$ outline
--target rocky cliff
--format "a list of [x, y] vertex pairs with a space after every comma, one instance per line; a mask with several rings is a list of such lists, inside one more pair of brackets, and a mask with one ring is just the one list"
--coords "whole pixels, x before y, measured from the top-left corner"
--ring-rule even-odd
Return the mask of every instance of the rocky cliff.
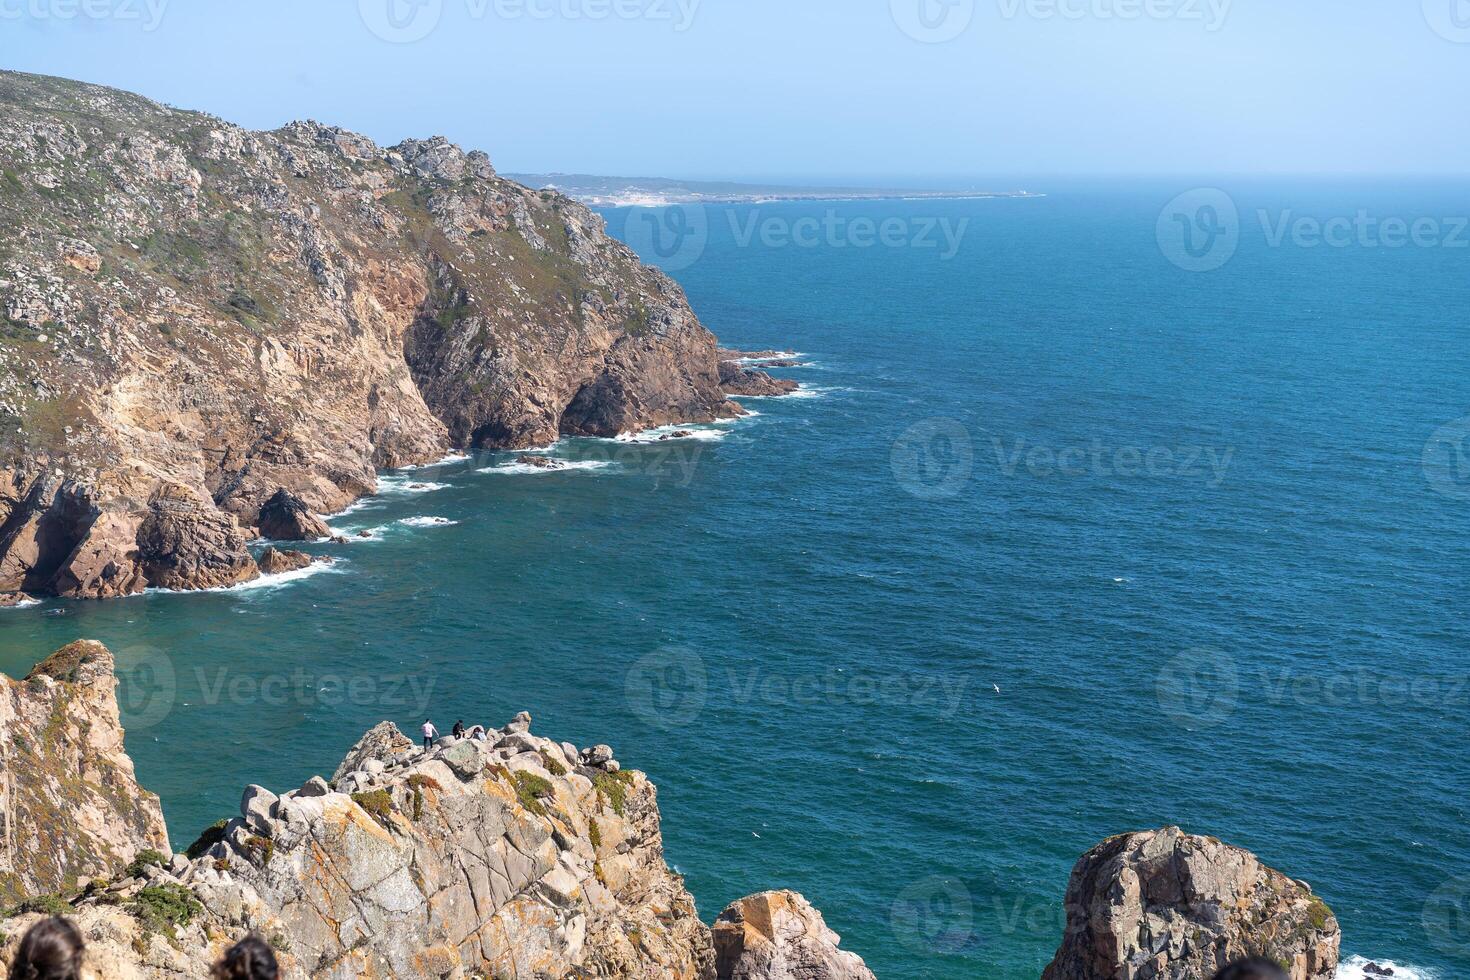
[[[467, 739], [446, 738], [426, 752], [387, 722], [371, 730], [351, 749], [332, 784], [318, 776], [280, 796], [257, 785], [244, 790], [239, 815], [213, 825], [185, 854], [168, 855], [156, 802], [138, 789], [119, 747], [110, 658], [98, 644], [77, 644], [52, 657], [10, 699], [12, 713], [30, 719], [56, 713], [54, 689], [63, 684], [84, 687], [103, 720], [94, 735], [63, 725], [49, 734], [58, 752], [75, 743], [105, 742], [113, 777], [96, 777], [117, 793], [146, 801], [145, 819], [121, 803], [85, 817], [55, 809], [20, 811], [32, 850], [51, 851], [45, 876], [30, 874], [24, 882], [32, 900], [5, 923], [0, 963], [9, 962], [25, 930], [44, 914], [58, 911], [76, 920], [87, 938], [89, 966], [99, 975], [120, 980], [202, 977], [225, 947], [253, 930], [273, 943], [288, 978], [505, 978], [613, 977], [670, 980], [712, 980], [716, 975], [711, 931], [698, 919], [693, 899], [664, 859], [656, 789], [644, 774], [623, 769], [607, 745], [582, 748], [536, 736], [525, 713], [500, 730], [472, 729]], [[801, 938], [801, 957], [836, 939], [824, 927]], [[820, 916], [796, 895], [791, 901], [820, 923]], [[103, 835], [94, 816], [112, 821]], [[99, 840], [109, 851], [85, 853]]]
[[1207, 837], [1191, 836], [1172, 826], [1158, 831], [1124, 835], [1107, 840], [1080, 859], [1072, 874], [1066, 897], [1067, 923], [1064, 941], [1042, 980], [1208, 980], [1225, 964], [1246, 956], [1262, 956], [1283, 965], [1293, 980], [1332, 980], [1339, 958], [1340, 928], [1330, 909], [1305, 885], [1261, 864], [1253, 854]]
[[[675, 421], [705, 421], [742, 412], [725, 395], [717, 347], [674, 282], [606, 235], [602, 219], [575, 201], [499, 178], [484, 153], [466, 152], [439, 138], [382, 148], [360, 135], [308, 122], [259, 133], [118, 91], [56, 79], [0, 71], [0, 594], [25, 592], [96, 598], [130, 594], [151, 586], [190, 589], [235, 584], [259, 574], [245, 543], [256, 534], [262, 507], [284, 489], [310, 515], [333, 512], [375, 489], [377, 468], [432, 461], [459, 447], [529, 447], [569, 434], [610, 436]], [[741, 391], [747, 379], [726, 369], [724, 382]]]
[[158, 799], [137, 786], [132, 762], [125, 751], [116, 698], [113, 657], [101, 644], [78, 642], [59, 651], [17, 682], [0, 675], [0, 908], [9, 907], [28, 897], [71, 890], [132, 860], [145, 848], [167, 850], [167, 835]]

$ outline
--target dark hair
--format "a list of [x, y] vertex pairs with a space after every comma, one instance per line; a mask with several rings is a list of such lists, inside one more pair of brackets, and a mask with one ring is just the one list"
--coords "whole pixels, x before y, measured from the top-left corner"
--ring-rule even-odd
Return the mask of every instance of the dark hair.
[[24, 936], [9, 974], [10, 980], [77, 980], [80, 976], [84, 945], [82, 937], [76, 926], [66, 919], [54, 917], [36, 924]]
[[260, 936], [252, 934], [231, 947], [213, 967], [212, 974], [215, 980], [278, 980], [279, 971], [275, 956], [269, 945]]
[[1214, 975], [1213, 980], [1288, 980], [1287, 973], [1276, 963], [1260, 956], [1231, 962]]

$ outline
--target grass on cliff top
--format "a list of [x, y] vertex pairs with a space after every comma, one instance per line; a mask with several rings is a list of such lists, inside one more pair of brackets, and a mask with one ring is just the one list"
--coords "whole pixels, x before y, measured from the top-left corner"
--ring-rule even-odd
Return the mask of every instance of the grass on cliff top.
[[203, 912], [203, 906], [191, 890], [181, 885], [168, 884], [148, 887], [141, 890], [128, 907], [128, 911], [137, 918], [147, 931], [163, 935], [172, 940], [177, 939], [176, 928], [188, 926], [194, 916]]
[[512, 780], [519, 801], [524, 808], [539, 816], [545, 816], [548, 812], [541, 801], [554, 796], [554, 789], [549, 781], [528, 771], [517, 771], [512, 773]]
[[631, 771], [621, 770], [620, 771], [599, 774], [594, 781], [594, 786], [600, 799], [607, 803], [618, 816], [622, 816], [625, 810], [627, 795], [634, 782], [634, 777]]

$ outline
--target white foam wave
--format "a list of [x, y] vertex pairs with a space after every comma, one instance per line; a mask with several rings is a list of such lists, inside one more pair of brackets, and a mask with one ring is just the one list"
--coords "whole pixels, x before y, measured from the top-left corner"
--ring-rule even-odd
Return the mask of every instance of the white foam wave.
[[735, 359], [735, 363], [746, 365], [760, 365], [779, 360], [794, 360], [805, 356], [802, 352], [792, 351], [780, 351], [768, 357], [744, 357]]
[[[719, 441], [729, 434], [728, 430], [717, 428], [699, 428], [689, 425], [679, 425], [675, 424], [644, 430], [638, 433], [627, 433], [617, 436], [614, 441], [641, 445], [663, 443], [675, 443], [687, 440], [710, 441]], [[674, 434], [680, 432], [689, 433], [674, 439]]]
[[26, 609], [41, 605], [41, 600], [29, 599], [7, 606], [0, 606], [0, 613], [10, 610], [15, 610]]
[[435, 462], [423, 464], [412, 464], [396, 468], [402, 472], [409, 472], [468, 461], [473, 458], [467, 454], [452, 453]]
[[1336, 980], [1383, 980], [1382, 974], [1378, 974], [1365, 972], [1365, 967], [1372, 963], [1385, 970], [1391, 970], [1391, 980], [1437, 980], [1438, 975], [1425, 969], [1407, 965], [1402, 965], [1390, 960], [1369, 960], [1360, 956], [1351, 956], [1339, 963]]
[[340, 559], [330, 561], [315, 561], [305, 568], [269, 575], [263, 575], [251, 581], [235, 585], [196, 590], [181, 590], [157, 588], [146, 589], [145, 594], [192, 595], [227, 593], [244, 593], [265, 590], [273, 590], [320, 574], [343, 571], [343, 563]]
[[449, 484], [427, 481], [413, 480], [407, 477], [385, 476], [379, 479], [378, 496], [393, 494], [416, 494], [429, 493], [451, 488]]
[[543, 475], [571, 471], [587, 471], [605, 469], [613, 464], [609, 461], [588, 460], [574, 461], [558, 460], [559, 466], [553, 467], [540, 467], [526, 463], [514, 462], [478, 469], [477, 473], [493, 475]]
[[459, 525], [458, 521], [436, 516], [418, 516], [399, 520], [398, 523], [403, 526], [416, 528], [445, 527]]

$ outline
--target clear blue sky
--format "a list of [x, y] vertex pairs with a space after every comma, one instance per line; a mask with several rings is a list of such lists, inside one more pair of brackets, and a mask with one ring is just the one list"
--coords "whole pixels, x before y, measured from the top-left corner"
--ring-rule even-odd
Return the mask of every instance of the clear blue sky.
[[[0, 0], [0, 65], [96, 81], [263, 129], [306, 116], [361, 131], [382, 142], [439, 133], [486, 152], [505, 171], [557, 170], [620, 175], [753, 178], [971, 177], [1062, 174], [1463, 173], [1470, 169], [1470, 0], [1391, 0], [700, 0], [684, 25], [688, 0]], [[403, 38], [432, 27], [422, 39], [397, 44], [376, 36], [368, 23]], [[935, 37], [958, 29], [969, 23], [952, 41], [926, 44], [904, 31]]]

